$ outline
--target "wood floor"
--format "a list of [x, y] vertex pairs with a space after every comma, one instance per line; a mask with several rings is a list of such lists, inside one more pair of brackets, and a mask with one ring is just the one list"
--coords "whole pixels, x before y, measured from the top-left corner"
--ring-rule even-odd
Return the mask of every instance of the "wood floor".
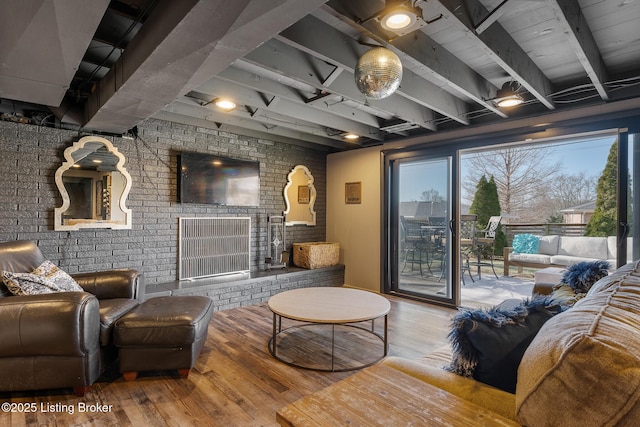
[[[0, 425], [21, 426], [200, 426], [277, 426], [275, 415], [277, 409], [308, 394], [319, 390], [356, 372], [321, 372], [295, 368], [273, 359], [266, 348], [272, 332], [272, 316], [265, 303], [242, 308], [216, 312], [211, 321], [206, 344], [194, 368], [187, 379], [179, 379], [175, 373], [165, 372], [142, 373], [136, 381], [126, 382], [111, 368], [83, 399], [73, 396], [70, 389], [41, 392], [0, 393], [0, 401], [26, 405], [36, 411], [0, 412]], [[446, 336], [454, 310], [390, 297], [389, 333], [390, 355], [416, 358], [446, 344]], [[369, 349], [355, 348], [348, 357], [359, 360], [381, 350], [381, 342], [364, 345]]]

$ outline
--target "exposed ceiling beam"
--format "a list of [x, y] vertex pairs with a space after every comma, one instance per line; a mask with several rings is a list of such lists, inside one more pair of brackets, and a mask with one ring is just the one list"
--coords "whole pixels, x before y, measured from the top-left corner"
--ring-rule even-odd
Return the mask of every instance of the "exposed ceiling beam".
[[478, 35], [483, 32], [501, 17], [507, 10], [507, 4], [513, 4], [516, 0], [503, 0], [502, 3], [497, 6], [476, 26], [475, 30]]
[[[322, 126], [342, 131], [343, 133], [352, 132], [362, 136], [381, 141], [383, 140], [383, 134], [377, 127], [367, 126], [346, 118], [319, 109], [305, 107], [303, 102], [295, 102], [289, 99], [275, 95], [260, 93], [252, 89], [243, 87], [236, 84], [232, 81], [215, 77], [199, 87], [197, 91], [193, 91], [188, 95], [195, 94], [200, 98], [208, 101], [221, 97], [233, 99], [236, 103], [255, 108], [262, 108], [290, 117], [294, 120], [299, 120], [315, 123]], [[278, 102], [272, 102], [274, 96], [278, 98]]]
[[1, 36], [0, 51], [0, 97], [51, 106], [60, 105], [96, 29], [109, 4], [109, 0], [34, 0], [26, 2], [14, 2], [3, 4], [0, 19]]
[[[277, 39], [304, 51], [314, 56], [325, 60], [353, 73], [359, 57], [371, 48], [363, 45], [340, 31], [313, 16], [307, 16], [282, 32]], [[436, 85], [417, 76], [410, 70], [404, 67], [402, 83], [396, 93], [435, 111], [462, 124], [470, 124], [465, 115], [468, 111], [468, 107], [465, 102], [446, 92]], [[322, 37], [316, 36], [322, 33]]]
[[552, 85], [550, 81], [523, 50], [499, 24], [495, 23], [480, 34], [475, 33], [475, 23], [480, 22], [489, 13], [483, 5], [477, 0], [464, 1], [460, 0], [430, 0], [429, 5], [434, 8], [445, 17], [451, 25], [455, 25], [462, 32], [486, 54], [524, 87], [537, 99], [549, 109], [555, 109], [554, 102], [549, 98], [552, 91]]
[[271, 39], [244, 57], [245, 60], [283, 75], [315, 87], [360, 103], [364, 103], [373, 109], [378, 109], [384, 114], [390, 114], [402, 120], [426, 129], [435, 130], [433, 111], [418, 105], [399, 95], [395, 94], [380, 100], [368, 100], [358, 90], [355, 83], [353, 74], [345, 71], [339, 74], [329, 86], [325, 84], [327, 78], [335, 70], [336, 66], [311, 56], [297, 49], [277, 40]]
[[568, 39], [574, 49], [578, 59], [585, 69], [588, 76], [603, 100], [608, 100], [609, 96], [604, 84], [607, 80], [607, 74], [606, 67], [584, 16], [581, 11], [580, 6], [576, 0], [550, 0], [547, 3], [553, 10], [557, 20]]
[[[274, 96], [282, 97], [291, 101], [298, 102], [321, 111], [326, 111], [341, 117], [346, 117], [358, 123], [373, 127], [377, 129], [379, 125], [378, 117], [348, 105], [339, 97], [328, 94], [317, 93], [306, 95], [300, 91], [279, 82], [258, 75], [235, 66], [232, 66], [220, 73], [217, 77], [247, 88], [252, 88], [258, 91]], [[244, 65], [240, 61], [236, 61], [235, 65]], [[203, 90], [206, 84], [198, 89]]]
[[[493, 98], [493, 85], [452, 54], [419, 30], [399, 37], [395, 37], [389, 42], [390, 34], [385, 34], [380, 25], [374, 20], [362, 22], [366, 17], [373, 16], [378, 10], [379, 4], [366, 0], [354, 0], [347, 3], [331, 0], [327, 4], [313, 13], [317, 16], [327, 19], [323, 14], [336, 15], [342, 20], [361, 22], [357, 27], [361, 31], [369, 34], [380, 43], [393, 50], [404, 60], [408, 59], [412, 60], [416, 67], [422, 70], [425, 77], [441, 82], [442, 86], [450, 88], [464, 95], [503, 118], [508, 117], [505, 113], [494, 106], [488, 99]], [[448, 115], [446, 111], [438, 109], [434, 105], [434, 109], [444, 115]], [[404, 94], [410, 97], [412, 91], [405, 91]], [[440, 95], [444, 89], [439, 88]], [[463, 112], [469, 111], [467, 106]]]
[[[210, 129], [258, 138], [274, 140], [274, 133], [269, 133], [256, 129], [250, 129], [246, 127], [241, 127], [231, 124], [215, 122], [208, 120], [163, 110], [155, 114], [152, 118], [178, 123], [201, 127], [206, 129]], [[297, 135], [278, 135], [278, 142], [289, 144], [326, 152], [334, 151], [331, 146], [307, 141], [299, 137], [303, 136], [299, 134]], [[359, 148], [354, 143], [352, 147], [334, 147], [343, 150], [346, 148]]]
[[[165, 108], [162, 112], [189, 116], [207, 121], [211, 124], [223, 124], [262, 132], [263, 134], [276, 135], [322, 145], [343, 149], [348, 145], [339, 136], [334, 139], [326, 135], [323, 129], [304, 123], [287, 123], [286, 118], [273, 113], [253, 112], [253, 118], [251, 112], [243, 111], [235, 111], [231, 113], [225, 113], [215, 110], [212, 106], [203, 107], [195, 100], [177, 100]], [[159, 113], [153, 116], [159, 118], [167, 115]]]
[[151, 116], [178, 97], [192, 90], [274, 35], [323, 4], [327, 0], [236, 0], [232, 2], [223, 0], [161, 0], [131, 43], [89, 99], [86, 107], [87, 119], [86, 128], [122, 134], [146, 118]]

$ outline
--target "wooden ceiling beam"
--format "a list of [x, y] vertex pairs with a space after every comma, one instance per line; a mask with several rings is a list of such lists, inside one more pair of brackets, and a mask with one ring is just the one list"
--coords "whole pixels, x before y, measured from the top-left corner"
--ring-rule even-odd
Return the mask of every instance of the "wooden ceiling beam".
[[586, 73], [603, 100], [608, 100], [609, 96], [606, 89], [605, 84], [607, 80], [607, 74], [606, 67], [579, 4], [576, 0], [551, 0], [546, 3], [553, 9], [556, 19], [565, 35], [566, 35]]
[[374, 110], [378, 110], [384, 115], [390, 115], [423, 128], [436, 131], [433, 111], [396, 94], [380, 100], [368, 100], [358, 90], [355, 83], [353, 73], [341, 72], [329, 86], [323, 84], [335, 69], [335, 66], [288, 45], [276, 39], [271, 39], [244, 57], [245, 60], [259, 66], [309, 85], [366, 105]]
[[[342, 21], [355, 23], [356, 28], [364, 35], [368, 35], [380, 43], [396, 52], [403, 61], [412, 60], [412, 67], [416, 69], [416, 75], [420, 69], [419, 81], [428, 76], [429, 80], [439, 82], [441, 86], [436, 85], [440, 94], [447, 93], [447, 88], [469, 98], [483, 107], [504, 118], [508, 117], [504, 112], [495, 107], [489, 99], [494, 97], [494, 86], [467, 65], [434, 41], [420, 30], [398, 37], [384, 31], [375, 19], [365, 20], [365, 17], [374, 16], [379, 10], [379, 4], [366, 0], [352, 0], [347, 3], [335, 0], [331, 0], [316, 11], [314, 15], [321, 16], [323, 20], [328, 20], [330, 16], [337, 15]], [[411, 92], [407, 90], [404, 94], [411, 97]], [[444, 115], [441, 111], [435, 110]], [[468, 121], [465, 114], [465, 121]]]
[[430, 0], [429, 5], [443, 15], [451, 25], [455, 25], [463, 34], [480, 48], [488, 56], [524, 87], [537, 99], [549, 109], [556, 109], [550, 97], [553, 91], [551, 82], [518, 44], [512, 38], [506, 30], [496, 22], [479, 35], [476, 31], [476, 23], [480, 23], [489, 13], [483, 5], [477, 0], [464, 1], [456, 0]]
[[[277, 38], [281, 41], [302, 50], [315, 57], [320, 58], [348, 71], [353, 74], [358, 58], [371, 48], [358, 42], [330, 25], [313, 16], [307, 16], [283, 31]], [[469, 124], [466, 114], [468, 110], [468, 106], [465, 102], [449, 93], [443, 92], [442, 88], [418, 76], [408, 68], [404, 66], [402, 83], [396, 93], [419, 104], [431, 109], [462, 124]], [[323, 37], [318, 37], [319, 33]]]

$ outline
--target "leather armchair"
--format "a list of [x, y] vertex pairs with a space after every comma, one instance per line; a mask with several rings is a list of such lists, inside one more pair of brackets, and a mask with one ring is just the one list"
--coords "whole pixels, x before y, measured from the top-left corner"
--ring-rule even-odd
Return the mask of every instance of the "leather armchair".
[[[13, 296], [0, 281], [0, 391], [33, 390], [73, 387], [75, 393], [81, 397], [96, 380], [116, 353], [111, 338], [113, 325], [118, 318], [137, 306], [137, 294], [142, 285], [142, 275], [135, 270], [125, 269], [72, 275], [85, 292], [65, 292], [39, 295]], [[20, 272], [31, 272], [46, 259], [33, 241], [0, 242], [0, 268], [5, 271]]]

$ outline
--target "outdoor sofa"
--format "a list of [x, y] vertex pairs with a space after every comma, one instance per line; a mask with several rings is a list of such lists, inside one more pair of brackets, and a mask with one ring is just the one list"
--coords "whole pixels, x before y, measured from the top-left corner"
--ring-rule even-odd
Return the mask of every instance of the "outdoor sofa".
[[[609, 262], [611, 269], [615, 269], [617, 249], [616, 236], [601, 237], [571, 236], [548, 235], [546, 236], [533, 236], [538, 239], [537, 244], [521, 245], [520, 252], [515, 244], [504, 248], [504, 276], [509, 276], [511, 266], [518, 267], [518, 272], [522, 272], [523, 267], [533, 268], [560, 267], [566, 267], [584, 261], [605, 260]], [[627, 261], [631, 261], [631, 237], [627, 243]], [[513, 237], [516, 243], [519, 235]]]

